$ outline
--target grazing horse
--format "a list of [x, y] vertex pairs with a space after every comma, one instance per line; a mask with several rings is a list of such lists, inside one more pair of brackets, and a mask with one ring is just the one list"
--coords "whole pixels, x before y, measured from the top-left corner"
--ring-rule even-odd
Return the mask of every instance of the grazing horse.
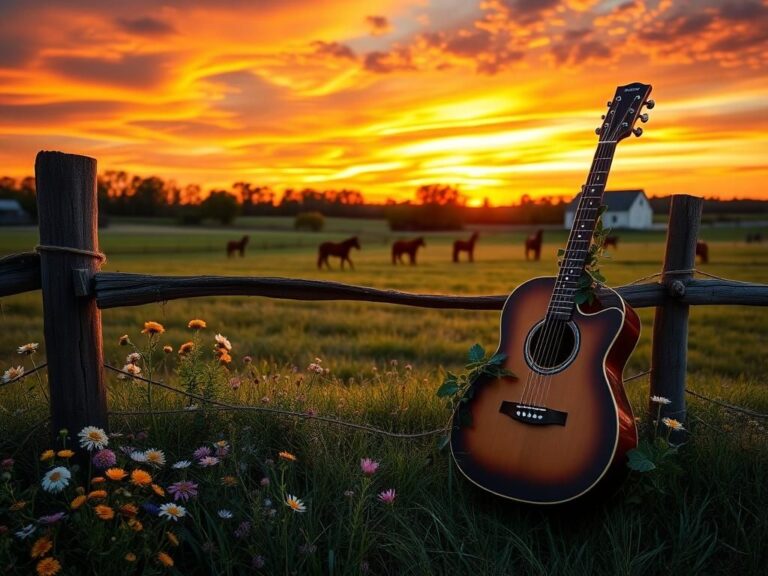
[[249, 240], [249, 235], [244, 235], [241, 240], [237, 241], [229, 241], [226, 246], [227, 257], [231, 257], [235, 252], [239, 252], [240, 257], [244, 257], [245, 248]]
[[411, 240], [400, 240], [395, 242], [392, 246], [392, 264], [395, 265], [399, 262], [399, 263], [403, 264], [403, 254], [407, 252], [411, 265], [416, 265], [416, 256], [418, 248], [426, 245], [423, 237], [419, 237]]
[[317, 263], [318, 269], [321, 269], [324, 263], [331, 270], [328, 260], [329, 256], [339, 257], [341, 260], [341, 268], [344, 269], [344, 261], [348, 262], [351, 269], [355, 269], [349, 255], [350, 250], [354, 247], [359, 250], [360, 248], [358, 237], [354, 236], [339, 243], [327, 242], [320, 244], [318, 250], [318, 258]]
[[459, 262], [459, 258], [460, 252], [464, 251], [468, 252], [468, 258], [470, 262], [474, 262], [474, 248], [479, 235], [476, 231], [471, 236], [469, 240], [456, 240], [453, 245], [453, 262]]
[[695, 256], [701, 257], [701, 262], [705, 264], [708, 263], [708, 246], [706, 242], [701, 241], [697, 241], [696, 246]]
[[541, 251], [543, 235], [543, 230], [539, 229], [536, 233], [531, 235], [526, 238], [525, 243], [525, 256], [526, 260], [529, 260], [529, 252], [533, 251], [534, 255], [534, 259], [537, 261], [540, 260]]
[[761, 243], [763, 239], [762, 234], [758, 233], [751, 234], [751, 233], [746, 235], [746, 242], [749, 243]]
[[619, 237], [617, 236], [606, 236], [605, 240], [604, 241], [603, 247], [606, 248], [609, 246], [612, 246], [617, 249], [618, 247], [618, 243]]

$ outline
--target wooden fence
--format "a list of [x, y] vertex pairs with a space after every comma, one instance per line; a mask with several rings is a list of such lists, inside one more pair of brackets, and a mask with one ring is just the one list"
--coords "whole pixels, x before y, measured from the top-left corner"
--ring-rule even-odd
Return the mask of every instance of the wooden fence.
[[[48, 362], [52, 430], [78, 430], [87, 425], [107, 426], [107, 405], [104, 381], [100, 309], [192, 297], [242, 295], [301, 300], [354, 300], [433, 308], [479, 310], [501, 310], [507, 295], [463, 296], [416, 294], [329, 282], [265, 277], [237, 277], [205, 276], [177, 277], [99, 272], [103, 257], [99, 250], [95, 159], [56, 152], [40, 152], [35, 162], [40, 239], [36, 252], [17, 254], [0, 259], [0, 297], [42, 288], [45, 339]], [[703, 200], [692, 196], [679, 195], [672, 198], [663, 268], [660, 281], [620, 287], [616, 290], [632, 307], [656, 307], [652, 343], [651, 394], [669, 397], [671, 403], [662, 407], [662, 415], [685, 421], [685, 384], [689, 305], [768, 305], [768, 285], [713, 279], [694, 279], [695, 250]]]

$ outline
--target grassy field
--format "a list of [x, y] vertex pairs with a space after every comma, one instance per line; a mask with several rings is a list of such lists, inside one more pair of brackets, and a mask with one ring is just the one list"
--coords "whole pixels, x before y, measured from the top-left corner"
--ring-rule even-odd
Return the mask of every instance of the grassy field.
[[[631, 477], [614, 499], [575, 510], [543, 511], [505, 505], [481, 494], [457, 476], [446, 453], [437, 450], [437, 439], [397, 440], [326, 425], [261, 415], [215, 415], [189, 426], [194, 416], [112, 418], [112, 429], [131, 433], [149, 427], [150, 442], [181, 458], [203, 440], [224, 437], [253, 454], [241, 479], [247, 493], [256, 495], [277, 451], [290, 450], [300, 457], [289, 473], [295, 490], [309, 503], [301, 521], [255, 522], [247, 558], [222, 539], [214, 555], [190, 532], [180, 566], [205, 565], [207, 573], [242, 573], [251, 569], [255, 555], [266, 559], [265, 573], [407, 574], [761, 574], [768, 559], [768, 435], [765, 421], [733, 414], [690, 399], [692, 441], [675, 456], [675, 465]], [[163, 343], [177, 347], [189, 338], [186, 321], [204, 317], [213, 333], [224, 333], [234, 344], [233, 368], [244, 383], [234, 391], [222, 380], [215, 391], [222, 400], [307, 410], [399, 431], [417, 431], [444, 426], [448, 414], [434, 394], [446, 370], [461, 370], [467, 349], [477, 341], [492, 351], [498, 338], [498, 312], [445, 311], [349, 302], [300, 302], [235, 297], [194, 299], [103, 311], [105, 360], [121, 367], [127, 350], [116, 344], [125, 332], [138, 342], [144, 320], [164, 323]], [[162, 274], [254, 275], [320, 279], [424, 293], [463, 294], [504, 294], [529, 277], [554, 274], [556, 249], [565, 242], [566, 231], [546, 231], [542, 262], [525, 262], [521, 242], [527, 230], [482, 229], [474, 264], [449, 262], [452, 234], [431, 234], [415, 268], [390, 265], [388, 245], [396, 236], [378, 221], [332, 220], [323, 234], [293, 233], [288, 219], [238, 221], [236, 229], [185, 229], [141, 223], [117, 223], [101, 232], [102, 247], [109, 257], [105, 270]], [[768, 412], [768, 311], [755, 307], [701, 307], [691, 309], [689, 345], [688, 388], [763, 412]], [[26, 436], [27, 427], [46, 413], [38, 382], [32, 379], [0, 390], [1, 456], [12, 455], [19, 461], [45, 447], [45, 434]], [[701, 236], [710, 243], [710, 263], [699, 268], [731, 279], [768, 283], [768, 246], [744, 244], [742, 228], [704, 228]], [[664, 232], [620, 233], [620, 246], [601, 267], [611, 285], [621, 285], [661, 270]], [[1, 299], [0, 368], [20, 363], [14, 347], [42, 339], [40, 294], [30, 293]], [[316, 270], [316, 243], [360, 234], [362, 251], [353, 253], [355, 271]], [[108, 376], [113, 409], [146, 408], [144, 388]], [[633, 374], [649, 368], [653, 311], [642, 309], [643, 334], [626, 373]], [[0, 254], [30, 249], [36, 242], [35, 230], [0, 230]], [[222, 244], [247, 232], [254, 243], [244, 259], [225, 259]], [[369, 455], [383, 464], [369, 484], [361, 484], [356, 462]], [[626, 385], [640, 417], [648, 394], [647, 377]], [[397, 488], [397, 501], [390, 508], [362, 498], [389, 487]], [[176, 353], [160, 360], [155, 372], [175, 383]], [[209, 531], [202, 496], [192, 513], [196, 528]], [[242, 517], [256, 518], [263, 504], [240, 499]], [[154, 406], [177, 407], [183, 403], [168, 393], [158, 393]], [[329, 373], [315, 378], [306, 370], [317, 356]], [[39, 470], [32, 460], [22, 470], [31, 477]], [[246, 354], [255, 359], [248, 369], [241, 362]], [[359, 500], [342, 495], [348, 488], [356, 492]]]

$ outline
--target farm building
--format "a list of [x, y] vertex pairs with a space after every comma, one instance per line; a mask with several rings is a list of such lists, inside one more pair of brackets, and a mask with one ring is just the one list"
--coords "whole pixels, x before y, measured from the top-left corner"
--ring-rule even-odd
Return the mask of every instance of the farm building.
[[17, 200], [9, 199], [0, 199], [0, 225], [23, 224], [28, 224], [32, 222], [32, 220], [29, 215], [21, 206]]
[[[614, 229], [622, 228], [635, 229], [647, 229], [651, 227], [653, 214], [652, 209], [644, 191], [640, 190], [628, 190], [606, 191], [602, 202], [608, 207], [603, 216], [603, 222], [606, 227]], [[577, 195], [567, 206], [564, 217], [564, 227], [570, 230], [581, 194]]]

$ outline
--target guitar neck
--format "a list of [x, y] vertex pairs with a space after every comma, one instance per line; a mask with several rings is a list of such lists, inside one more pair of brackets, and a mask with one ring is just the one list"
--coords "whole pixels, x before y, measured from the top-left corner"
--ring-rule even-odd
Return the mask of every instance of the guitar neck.
[[617, 142], [613, 141], [601, 141], [597, 147], [587, 179], [579, 195], [574, 218], [547, 313], [548, 317], [559, 320], [570, 320], [575, 305], [574, 299], [580, 278], [583, 272], [595, 229], [603, 197]]

